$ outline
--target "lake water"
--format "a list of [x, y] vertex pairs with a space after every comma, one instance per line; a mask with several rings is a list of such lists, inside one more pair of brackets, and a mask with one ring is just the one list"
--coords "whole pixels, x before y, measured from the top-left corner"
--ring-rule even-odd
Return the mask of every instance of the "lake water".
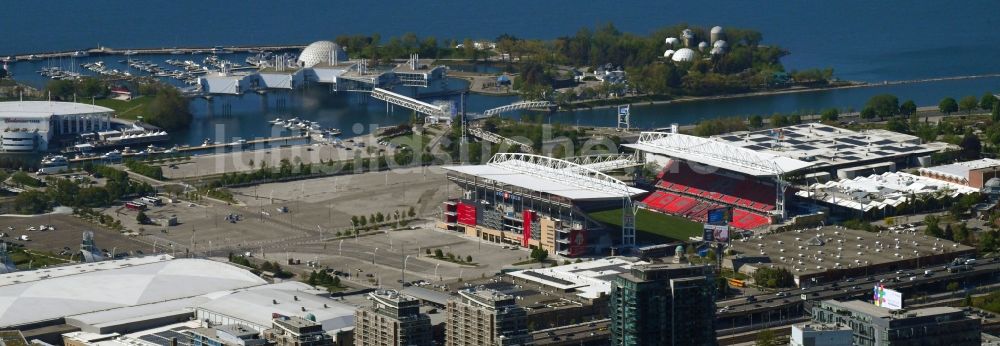
[[[708, 2], [638, 1], [529, 1], [475, 2], [447, 0], [429, 2], [395, 1], [353, 2], [310, 1], [233, 3], [183, 0], [143, 2], [96, 0], [81, 4], [17, 1], [6, 4], [0, 26], [0, 56], [18, 53], [81, 49], [101, 45], [113, 47], [154, 47], [305, 43], [346, 34], [380, 33], [383, 38], [409, 32], [445, 39], [492, 39], [503, 33], [530, 38], [548, 38], [574, 34], [578, 28], [612, 22], [621, 30], [644, 34], [661, 27], [686, 22], [701, 26], [745, 27], [762, 31], [766, 44], [777, 44], [792, 51], [783, 61], [787, 68], [833, 67], [838, 78], [872, 82], [1000, 72], [1000, 32], [996, 15], [1000, 2], [981, 0], [963, 2], [921, 1], [754, 2], [726, 0]], [[830, 107], [859, 108], [869, 96], [887, 91], [923, 105], [934, 105], [943, 96], [981, 95], [984, 91], [997, 91], [1000, 79], [990, 78], [724, 100], [653, 106], [636, 106], [633, 111], [636, 126], [663, 126], [672, 122], [689, 123], [702, 118], [822, 109]], [[349, 121], [386, 124], [406, 117], [401, 110], [387, 115], [383, 104], [362, 102], [349, 95], [323, 95], [312, 91], [288, 105], [301, 105], [294, 112], [332, 126], [344, 127]], [[279, 113], [251, 95], [231, 101], [231, 117], [201, 117], [183, 141], [198, 141], [217, 124], [247, 128]], [[598, 125], [614, 125], [613, 113], [607, 109], [556, 113], [552, 121]], [[468, 102], [469, 110], [480, 110], [509, 102], [511, 98], [471, 96]], [[198, 115], [210, 115], [209, 107], [196, 102], [191, 106]]]

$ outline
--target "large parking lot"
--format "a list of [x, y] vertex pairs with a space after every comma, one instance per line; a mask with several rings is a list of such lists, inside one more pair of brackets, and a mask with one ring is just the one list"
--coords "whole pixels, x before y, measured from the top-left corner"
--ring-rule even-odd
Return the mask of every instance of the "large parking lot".
[[[80, 248], [83, 231], [94, 231], [95, 244], [101, 249], [105, 249], [109, 252], [113, 251], [119, 254], [125, 253], [130, 254], [148, 253], [153, 249], [141, 241], [113, 232], [100, 229], [93, 224], [70, 215], [62, 214], [55, 214], [27, 217], [20, 217], [4, 216], [0, 217], [0, 231], [8, 235], [1, 240], [10, 243], [24, 245], [26, 249], [58, 255], [63, 252], [75, 252]], [[40, 225], [53, 226], [54, 230], [39, 231]], [[19, 239], [22, 235], [27, 236], [29, 241]], [[36, 230], [28, 230], [32, 227]]]

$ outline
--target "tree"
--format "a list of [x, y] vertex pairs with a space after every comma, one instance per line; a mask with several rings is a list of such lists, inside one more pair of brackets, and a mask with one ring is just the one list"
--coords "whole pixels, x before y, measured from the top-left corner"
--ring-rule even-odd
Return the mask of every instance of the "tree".
[[968, 114], [971, 114], [972, 111], [978, 108], [979, 103], [976, 97], [970, 95], [962, 98], [959, 102], [959, 106], [960, 110], [964, 111]]
[[408, 217], [412, 218], [416, 216], [415, 210], [413, 206], [410, 206], [408, 211], [407, 213]]
[[770, 126], [775, 128], [787, 126], [789, 123], [789, 119], [784, 115], [779, 114], [775, 114], [770, 117], [769, 122]]
[[939, 111], [946, 114], [950, 114], [959, 110], [957, 101], [953, 98], [949, 97], [945, 97], [939, 104]]
[[147, 224], [151, 222], [150, 218], [146, 215], [144, 211], [139, 211], [139, 212], [136, 217], [136, 221], [140, 224]]
[[835, 108], [830, 108], [826, 110], [821, 114], [821, 120], [824, 121], [834, 121], [838, 120], [839, 116], [839, 111]]
[[537, 262], [543, 262], [547, 259], [548, 255], [548, 251], [543, 249], [537, 248], [533, 248], [530, 254], [530, 258], [531, 258]]
[[431, 253], [431, 250], [428, 248], [425, 249], [425, 254], [428, 255], [432, 254]]
[[940, 228], [939, 223], [940, 222], [937, 216], [931, 215], [925, 216], [925, 234], [931, 236], [939, 238], [943, 238], [943, 232]]
[[981, 98], [979, 102], [979, 106], [982, 110], [987, 111], [994, 109], [994, 106], [998, 103], [997, 97], [990, 92], [986, 92]]
[[877, 116], [881, 119], [891, 117], [897, 114], [900, 110], [898, 98], [896, 96], [889, 94], [879, 94], [870, 98], [865, 107], [868, 108], [872, 108]]
[[797, 114], [794, 114], [789, 117], [789, 123], [795, 125], [800, 124], [802, 123], [802, 119], [801, 115]]
[[466, 262], [470, 262], [470, 263], [472, 262], [472, 258], [471, 255], [467, 255], [465, 259]]
[[994, 103], [993, 109], [991, 113], [991, 119], [994, 123], [999, 122], [1000, 122], [1000, 101]]
[[755, 346], [776, 346], [780, 345], [777, 339], [777, 337], [774, 331], [770, 329], [763, 329], [757, 333], [755, 342]]
[[444, 256], [443, 251], [440, 249], [435, 249], [434, 252], [434, 257], [439, 258], [443, 258]]
[[752, 128], [762, 128], [763, 126], [763, 119], [762, 117], [758, 115], [754, 115], [749, 118], [749, 126]]
[[871, 119], [875, 118], [876, 114], [876, 112], [873, 107], [867, 106], [865, 107], [864, 107], [860, 113], [860, 117], [864, 119]]
[[146, 119], [149, 123], [157, 126], [169, 131], [181, 129], [189, 127], [192, 117], [188, 107], [188, 101], [174, 87], [161, 87], [157, 91], [153, 99], [147, 107]]
[[967, 132], [962, 139], [960, 143], [960, 147], [962, 148], [961, 153], [962, 158], [967, 160], [978, 159], [981, 155], [982, 149], [982, 145], [980, 139], [975, 135], [970, 132]]
[[902, 104], [900, 105], [900, 109], [899, 113], [903, 115], [908, 116], [915, 114], [917, 110], [917, 106], [913, 100], [907, 100]]

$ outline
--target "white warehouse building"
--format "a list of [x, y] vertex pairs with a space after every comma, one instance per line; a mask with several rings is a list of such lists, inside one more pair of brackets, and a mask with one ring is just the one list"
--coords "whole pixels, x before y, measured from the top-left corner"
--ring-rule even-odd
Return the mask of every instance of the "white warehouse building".
[[69, 102], [41, 101], [13, 101], [11, 102], [0, 102], [0, 152], [37, 152], [49, 150], [49, 143], [55, 136], [72, 135], [90, 132], [105, 131], [111, 128], [112, 109], [100, 106]]

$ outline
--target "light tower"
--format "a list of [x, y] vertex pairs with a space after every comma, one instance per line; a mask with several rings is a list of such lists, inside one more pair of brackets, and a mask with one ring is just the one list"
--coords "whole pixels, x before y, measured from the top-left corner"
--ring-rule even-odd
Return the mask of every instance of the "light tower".
[[80, 249], [81, 253], [81, 261], [88, 263], [96, 262], [104, 260], [103, 256], [94, 241], [94, 235], [92, 231], [83, 231], [83, 237]]
[[9, 273], [16, 271], [16, 267], [11, 259], [7, 250], [7, 243], [0, 243], [0, 274]]

